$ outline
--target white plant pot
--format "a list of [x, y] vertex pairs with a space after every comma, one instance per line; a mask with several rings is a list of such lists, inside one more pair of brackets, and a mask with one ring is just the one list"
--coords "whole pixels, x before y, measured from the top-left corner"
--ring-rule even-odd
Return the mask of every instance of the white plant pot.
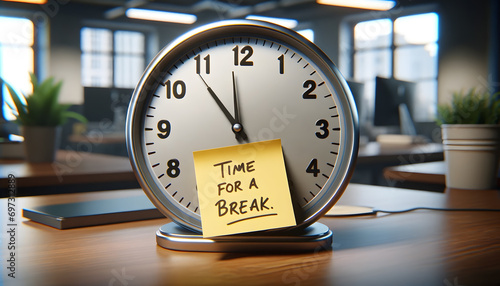
[[483, 190], [481, 189], [494, 189], [496, 185], [499, 164], [500, 152], [500, 125], [478, 124], [446, 124], [442, 126], [442, 133], [444, 153], [447, 168], [446, 175], [446, 186], [450, 188]]
[[53, 162], [55, 159], [56, 152], [59, 146], [60, 140], [61, 126], [22, 126], [21, 130], [24, 137], [24, 147], [26, 157], [26, 161], [33, 163]]

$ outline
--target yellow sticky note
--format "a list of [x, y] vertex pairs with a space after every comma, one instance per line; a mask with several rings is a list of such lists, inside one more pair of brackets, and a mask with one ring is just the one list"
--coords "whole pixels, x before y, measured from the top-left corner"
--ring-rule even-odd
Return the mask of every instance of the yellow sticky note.
[[209, 237], [241, 233], [272, 229], [297, 225], [294, 214], [286, 173], [280, 139], [265, 141], [207, 150], [193, 152], [202, 225], [203, 237]]

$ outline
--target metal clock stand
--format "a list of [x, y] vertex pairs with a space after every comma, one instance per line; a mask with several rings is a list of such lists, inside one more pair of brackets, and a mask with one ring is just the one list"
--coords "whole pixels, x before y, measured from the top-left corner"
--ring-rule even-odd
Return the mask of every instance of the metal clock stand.
[[[358, 148], [358, 121], [356, 106], [348, 85], [337, 68], [323, 51], [295, 31], [266, 22], [243, 20], [227, 20], [205, 25], [184, 34], [160, 51], [148, 66], [132, 96], [127, 116], [127, 146], [133, 169], [144, 191], [159, 210], [174, 221], [161, 227], [157, 232], [157, 245], [174, 250], [216, 252], [268, 252], [317, 251], [331, 248], [333, 234], [328, 227], [315, 221], [340, 198], [354, 169]], [[294, 228], [208, 238], [201, 236], [201, 219], [195, 199], [197, 195], [195, 175], [192, 163], [194, 151], [259, 141], [265, 139], [281, 139], [283, 151], [287, 160], [287, 173], [292, 174], [294, 186], [293, 196], [299, 201], [293, 210], [301, 217]], [[283, 121], [279, 128], [272, 127], [277, 120]], [[227, 107], [232, 100], [232, 104], [233, 113]]]
[[201, 234], [193, 232], [182, 227], [173, 222], [171, 222], [160, 227], [156, 234], [157, 238], [157, 244], [167, 249], [185, 251], [215, 252], [313, 252], [331, 249], [333, 234], [331, 230], [324, 224], [317, 222], [301, 230], [266, 232], [259, 232], [218, 237], [216, 238], [204, 238]]

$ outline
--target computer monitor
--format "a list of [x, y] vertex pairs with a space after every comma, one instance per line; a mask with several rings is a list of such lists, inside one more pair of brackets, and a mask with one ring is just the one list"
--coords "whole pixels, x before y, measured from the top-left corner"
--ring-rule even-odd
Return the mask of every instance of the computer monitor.
[[83, 112], [85, 117], [91, 122], [99, 122], [103, 120], [108, 120], [113, 122], [116, 116], [117, 111], [126, 112], [134, 89], [117, 88], [84, 87], [84, 108]]
[[357, 82], [352, 80], [346, 80], [347, 83], [350, 88], [352, 94], [356, 105], [359, 117], [361, 117], [361, 115], [363, 108], [363, 101], [364, 87], [364, 83]]
[[416, 87], [415, 83], [388, 78], [376, 77], [376, 90], [375, 103], [374, 126], [400, 126], [400, 130], [401, 134], [410, 135], [416, 135], [416, 131], [412, 114], [412, 103], [415, 95]]
[[104, 119], [113, 120], [114, 113], [111, 109], [111, 104], [110, 89], [108, 88], [84, 87], [84, 105], [83, 112], [88, 121], [93, 122], [98, 122]]

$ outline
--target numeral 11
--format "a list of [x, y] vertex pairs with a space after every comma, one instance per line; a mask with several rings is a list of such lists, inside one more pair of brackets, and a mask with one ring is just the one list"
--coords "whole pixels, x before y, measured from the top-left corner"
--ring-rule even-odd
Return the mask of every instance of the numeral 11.
[[[210, 55], [207, 55], [207, 56], [203, 58], [205, 62], [205, 70], [206, 74], [210, 74]], [[200, 74], [201, 70], [201, 60], [200, 55], [198, 55], [195, 57], [194, 58], [196, 62], [196, 73], [199, 74]]]

